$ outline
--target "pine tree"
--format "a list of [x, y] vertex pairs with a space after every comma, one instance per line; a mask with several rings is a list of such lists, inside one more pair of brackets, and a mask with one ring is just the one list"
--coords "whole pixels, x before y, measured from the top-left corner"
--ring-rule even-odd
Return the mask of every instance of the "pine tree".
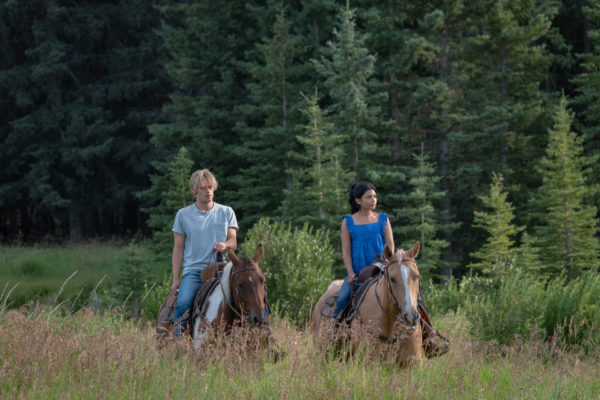
[[[471, 37], [474, 24], [471, 11], [473, 4], [468, 7], [462, 1], [444, 0], [426, 2], [384, 1], [361, 1], [366, 11], [360, 13], [369, 34], [368, 45], [370, 52], [378, 54], [375, 75], [387, 92], [387, 103], [382, 108], [388, 110], [392, 123], [379, 116], [384, 122], [377, 132], [383, 166], [379, 168], [382, 179], [378, 185], [382, 190], [382, 206], [388, 208], [395, 204], [393, 193], [411, 190], [405, 184], [404, 172], [412, 160], [412, 155], [422, 141], [438, 167], [436, 173], [440, 176], [440, 188], [446, 195], [438, 205], [444, 209], [445, 220], [441, 225], [451, 227], [451, 211], [456, 212], [457, 208], [452, 206], [454, 188], [451, 183], [451, 172], [458, 169], [450, 164], [453, 149], [449, 140], [450, 135], [461, 130], [465, 112], [462, 99], [465, 76], [462, 65], [465, 59], [466, 38]], [[444, 231], [445, 240], [454, 243], [443, 251], [444, 266], [443, 274], [449, 278], [452, 273], [453, 251], [459, 251], [463, 244], [462, 238], [451, 230]], [[392, 219], [392, 226], [399, 226], [405, 222]]]
[[589, 201], [598, 195], [598, 190], [586, 184], [585, 176], [587, 171], [592, 165], [582, 152], [582, 139], [571, 130], [573, 114], [569, 113], [567, 99], [563, 96], [556, 114], [553, 128], [548, 131], [549, 136], [545, 156], [540, 162], [539, 170], [544, 183], [537, 189], [536, 205], [545, 211], [541, 216], [536, 233], [542, 250], [540, 254], [546, 272], [555, 275], [565, 272], [570, 279], [577, 277], [586, 269], [599, 264], [600, 244], [596, 235], [598, 226], [597, 209]]
[[399, 208], [390, 210], [391, 218], [405, 221], [400, 224], [393, 224], [392, 226], [401, 247], [406, 249], [411, 247], [415, 240], [419, 240], [421, 245], [419, 256], [419, 269], [427, 275], [432, 276], [440, 276], [442, 263], [441, 254], [442, 250], [450, 244], [446, 240], [440, 238], [442, 230], [452, 231], [457, 225], [445, 226], [441, 223], [443, 219], [443, 212], [439, 212], [439, 204], [445, 193], [438, 189], [440, 178], [435, 175], [435, 166], [429, 162], [429, 158], [425, 153], [423, 144], [421, 144], [421, 153], [412, 155], [415, 161], [414, 166], [408, 173], [411, 190], [408, 194], [390, 195], [390, 199], [398, 198], [392, 203], [403, 205]]
[[531, 236], [526, 232], [524, 232], [521, 238], [521, 244], [516, 251], [515, 264], [518, 267], [524, 270], [531, 272], [536, 275], [541, 275], [542, 265], [540, 254], [541, 249], [538, 244], [537, 238]]
[[489, 195], [480, 196], [482, 203], [489, 211], [475, 211], [474, 223], [472, 227], [484, 229], [488, 235], [486, 242], [479, 250], [471, 253], [471, 257], [481, 261], [469, 264], [469, 268], [476, 268], [482, 271], [486, 275], [490, 275], [494, 277], [501, 277], [504, 272], [504, 268], [513, 261], [514, 253], [513, 246], [515, 242], [512, 238], [524, 228], [512, 225], [514, 207], [507, 199], [507, 194], [503, 189], [503, 175], [493, 173], [490, 188]]
[[[283, 211], [282, 215], [295, 216], [294, 223], [309, 222], [315, 227], [321, 230], [323, 237], [330, 232], [338, 232], [340, 225], [340, 210], [344, 209], [346, 191], [350, 184], [351, 180], [350, 174], [343, 169], [340, 162], [339, 144], [342, 139], [341, 135], [335, 133], [332, 124], [326, 122], [326, 115], [318, 104], [319, 96], [315, 93], [311, 98], [305, 98], [305, 107], [302, 111], [308, 121], [304, 128], [304, 134], [296, 136], [305, 151], [291, 153], [292, 157], [302, 166], [291, 171], [293, 180], [293, 190], [286, 190], [286, 199], [282, 205]], [[332, 239], [337, 243], [335, 234]]]
[[462, 247], [475, 250], [484, 239], [478, 233], [483, 232], [470, 229], [476, 206], [476, 194], [485, 193], [489, 175], [493, 170], [504, 175], [506, 189], [516, 205], [515, 217], [521, 224], [530, 225], [531, 210], [523, 206], [531, 195], [531, 189], [539, 184], [539, 177], [531, 173], [537, 160], [542, 156], [545, 130], [549, 123], [548, 103], [550, 95], [543, 90], [541, 85], [545, 82], [552, 58], [543, 44], [550, 31], [552, 21], [558, 10], [557, 1], [533, 2], [528, 0], [508, 1], [497, 1], [485, 0], [464, 8], [473, 24], [463, 41], [461, 67], [460, 126], [448, 134], [449, 160], [448, 167], [450, 181], [453, 187], [451, 201], [462, 205], [456, 209], [456, 219], [464, 222], [461, 229], [456, 232], [455, 238]]
[[163, 24], [158, 32], [163, 41], [169, 58], [165, 65], [166, 70], [173, 82], [174, 89], [170, 96], [170, 101], [163, 106], [163, 111], [170, 120], [149, 126], [153, 142], [158, 148], [173, 151], [183, 146], [187, 147], [191, 158], [200, 164], [195, 167], [211, 169], [219, 181], [223, 196], [222, 202], [226, 204], [231, 200], [227, 197], [234, 185], [229, 179], [236, 175], [240, 168], [249, 167], [240, 162], [238, 155], [232, 149], [241, 142], [234, 126], [240, 122], [241, 116], [233, 111], [247, 102], [248, 92], [245, 86], [247, 75], [241, 66], [246, 51], [251, 49], [256, 39], [256, 33], [244, 2], [224, 0], [202, 2], [175, 2], [157, 7], [163, 18]]
[[338, 28], [334, 30], [335, 39], [327, 42], [327, 46], [323, 51], [324, 55], [318, 60], [313, 60], [317, 72], [325, 79], [324, 84], [332, 103], [328, 109], [336, 130], [346, 138], [344, 142], [344, 159], [349, 160], [356, 180], [366, 178], [370, 171], [369, 158], [375, 159], [373, 155], [377, 154], [377, 150], [370, 127], [372, 117], [376, 114], [369, 90], [371, 82], [369, 82], [374, 70], [375, 56], [369, 53], [365, 45], [366, 36], [356, 31], [355, 12], [347, 6], [340, 12]]
[[152, 229], [153, 233], [151, 244], [153, 252], [161, 259], [167, 261], [170, 257], [173, 246], [173, 236], [172, 229], [175, 216], [178, 210], [191, 204], [195, 200], [190, 190], [189, 183], [193, 162], [188, 158], [186, 148], [182, 147], [175, 158], [170, 162], [154, 162], [153, 165], [159, 174], [150, 175], [152, 186], [146, 190], [138, 193], [138, 197], [147, 203], [156, 205], [147, 207], [142, 210], [148, 214], [147, 225]]
[[240, 170], [236, 176], [231, 178], [237, 190], [229, 193], [230, 203], [240, 218], [240, 230], [244, 231], [255, 223], [261, 216], [269, 215], [280, 206], [284, 196], [283, 190], [291, 184], [291, 179], [287, 172], [291, 167], [288, 154], [293, 148], [298, 129], [295, 122], [299, 120], [300, 89], [298, 83], [307, 70], [306, 63], [301, 61], [305, 49], [300, 39], [290, 32], [290, 25], [283, 9], [279, 5], [276, 9], [276, 16], [269, 37], [256, 45], [258, 52], [257, 61], [249, 61], [244, 64], [253, 80], [247, 84], [250, 94], [248, 102], [239, 108], [239, 113], [246, 118], [235, 127], [242, 141], [232, 150], [247, 167]]
[[[600, 157], [600, 1], [596, 0], [587, 1], [582, 11], [586, 22], [586, 40], [589, 44], [588, 52], [578, 55], [583, 71], [571, 80], [577, 87], [578, 95], [572, 102], [573, 106], [578, 107], [581, 111], [576, 114], [582, 119], [581, 129], [585, 146], [584, 151], [590, 162], [597, 162]], [[588, 176], [588, 184], [600, 185], [600, 178], [597, 173]]]
[[147, 294], [147, 283], [156, 279], [154, 275], [149, 272], [149, 268], [147, 264], [140, 254], [139, 250], [134, 243], [130, 243], [127, 248], [126, 252], [126, 256], [121, 265], [118, 265], [115, 272], [116, 278], [115, 284], [111, 289], [113, 297], [118, 301], [122, 302], [122, 306], [128, 311], [128, 315], [135, 319], [139, 319], [141, 315], [141, 308], [144, 298]]
[[123, 234], [137, 216], [134, 192], [146, 183], [146, 175], [154, 152], [148, 141], [147, 123], [157, 119], [157, 109], [167, 85], [161, 72], [158, 39], [152, 31], [157, 20], [157, 13], [149, 2], [97, 2], [81, 4], [44, 0], [31, 3], [3, 2], [0, 7], [3, 23], [1, 42], [16, 48], [1, 52], [7, 56], [2, 65], [0, 78], [9, 107], [1, 123], [2, 139], [1, 159], [7, 161], [1, 173], [0, 203], [8, 205], [18, 217], [21, 231], [26, 235], [47, 235], [75, 240], [106, 234]]

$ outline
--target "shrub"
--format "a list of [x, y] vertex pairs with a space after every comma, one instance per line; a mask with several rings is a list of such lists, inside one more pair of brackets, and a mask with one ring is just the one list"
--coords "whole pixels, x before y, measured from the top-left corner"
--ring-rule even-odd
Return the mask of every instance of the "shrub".
[[475, 335], [484, 340], [494, 340], [502, 344], [509, 344], [516, 334], [524, 338], [557, 340], [568, 346], [582, 346], [592, 348], [600, 343], [600, 276], [597, 269], [590, 270], [580, 277], [567, 282], [564, 276], [547, 283], [538, 276], [514, 267], [511, 272], [490, 285], [487, 291], [473, 289], [473, 282], [466, 284], [464, 279], [460, 286], [464, 301], [463, 305], [467, 317], [470, 321]]
[[499, 288], [486, 291], [474, 290], [469, 294], [465, 293], [465, 302], [464, 307], [467, 317], [471, 323], [474, 334], [482, 340], [495, 340], [501, 344], [507, 344], [517, 335], [523, 338], [532, 338], [541, 332], [536, 327], [542, 326], [542, 319], [544, 304], [544, 283], [537, 278], [519, 269], [513, 269], [513, 273], [507, 274], [499, 280]]
[[445, 314], [450, 311], [456, 312], [461, 306], [462, 302], [462, 296], [460, 289], [459, 280], [452, 278], [443, 284], [436, 284], [430, 279], [421, 281], [421, 294], [427, 311], [433, 315], [440, 315]]
[[333, 278], [332, 269], [334, 258], [333, 250], [327, 239], [322, 240], [321, 233], [310, 227], [306, 224], [301, 228], [292, 229], [291, 224], [280, 222], [270, 223], [269, 219], [263, 218], [256, 223], [246, 236], [243, 246], [243, 250], [246, 254], [251, 256], [258, 244], [263, 244], [263, 257], [260, 263], [261, 268], [265, 274], [269, 301], [273, 309], [277, 311], [282, 317], [289, 317], [297, 326], [302, 327], [311, 314], [312, 308]]
[[548, 337], [554, 337], [570, 345], [587, 345], [596, 346], [600, 345], [600, 277], [598, 269], [592, 269], [581, 276], [565, 284], [565, 277], [558, 278], [549, 283], [547, 288], [543, 318], [543, 327]]

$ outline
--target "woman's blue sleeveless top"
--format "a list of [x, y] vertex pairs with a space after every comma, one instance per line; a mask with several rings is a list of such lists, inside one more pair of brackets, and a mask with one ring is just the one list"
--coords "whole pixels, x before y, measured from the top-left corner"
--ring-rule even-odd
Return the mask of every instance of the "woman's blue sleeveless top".
[[371, 264], [375, 259], [377, 252], [383, 255], [385, 243], [385, 227], [387, 223], [387, 214], [383, 213], [379, 213], [379, 220], [375, 223], [360, 225], [355, 225], [351, 216], [345, 214], [343, 217], [346, 221], [346, 225], [351, 237], [352, 265], [354, 272], [357, 273], [366, 266]]

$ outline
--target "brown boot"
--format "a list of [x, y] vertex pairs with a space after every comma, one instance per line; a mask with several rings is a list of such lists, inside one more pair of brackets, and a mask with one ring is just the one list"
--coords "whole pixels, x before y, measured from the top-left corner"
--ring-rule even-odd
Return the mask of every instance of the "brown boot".
[[450, 341], [432, 327], [428, 317], [424, 309], [420, 305], [418, 308], [421, 314], [421, 318], [420, 321], [422, 330], [423, 348], [427, 358], [431, 358], [440, 356], [448, 352], [450, 347]]

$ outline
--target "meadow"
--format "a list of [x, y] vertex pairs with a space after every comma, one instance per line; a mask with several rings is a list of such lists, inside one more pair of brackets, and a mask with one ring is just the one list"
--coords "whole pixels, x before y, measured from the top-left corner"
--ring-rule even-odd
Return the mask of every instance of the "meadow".
[[26, 314], [16, 310], [8, 310], [0, 323], [0, 398], [45, 399], [183, 399], [188, 398], [217, 399], [235, 398], [254, 399], [346, 399], [350, 398], [479, 399], [597, 399], [600, 392], [600, 354], [584, 354], [565, 351], [551, 343], [518, 341], [507, 348], [471, 339], [465, 319], [457, 315], [447, 315], [436, 322], [452, 340], [452, 350], [441, 358], [426, 360], [421, 367], [401, 369], [389, 364], [363, 359], [359, 356], [344, 360], [324, 357], [313, 349], [310, 331], [293, 329], [284, 321], [274, 321], [273, 332], [286, 356], [274, 362], [267, 352], [250, 352], [234, 338], [227, 340], [223, 346], [196, 351], [185, 344], [179, 345], [171, 343], [158, 349], [153, 326], [149, 323], [142, 325], [123, 319], [117, 312], [99, 317], [88, 309], [67, 317], [57, 317], [44, 311]]
[[[157, 345], [153, 321], [129, 319], [119, 306], [102, 311], [90, 305], [74, 310], [71, 299], [78, 294], [75, 276], [69, 281], [55, 284], [60, 296], [49, 293], [19, 307], [10, 306], [13, 293], [0, 295], [0, 399], [225, 399], [230, 398], [259, 399], [344, 399], [352, 398], [413, 399], [598, 399], [600, 394], [600, 349], [565, 348], [561, 341], [516, 337], [508, 346], [476, 339], [467, 318], [460, 312], [432, 316], [434, 325], [450, 338], [452, 345], [450, 352], [439, 358], [425, 360], [421, 367], [402, 369], [392, 364], [356, 356], [343, 359], [322, 355], [313, 347], [310, 327], [296, 328], [289, 320], [275, 316], [272, 321], [273, 332], [285, 356], [276, 362], [268, 351], [251, 351], [236, 335], [219, 344], [195, 350], [186, 343], [167, 342], [162, 348]], [[40, 269], [39, 276], [59, 275], [69, 277], [73, 262], [96, 266], [96, 270], [85, 276], [94, 284], [113, 269], [110, 264], [121, 258], [117, 245], [99, 249], [80, 249], [70, 256], [53, 256], [66, 270], [56, 269], [50, 275]], [[52, 256], [34, 251], [27, 255], [14, 247], [2, 250], [3, 263], [16, 254], [20, 261], [13, 265], [26, 265], [25, 260], [51, 260]], [[23, 274], [25, 287], [34, 287], [37, 274]], [[6, 270], [2, 270], [1, 286], [6, 287]], [[20, 277], [12, 270], [11, 282]], [[98, 261], [107, 258], [106, 265]]]
[[[90, 243], [43, 246], [0, 246], [0, 291], [5, 287], [9, 290], [13, 289], [10, 297], [11, 307], [18, 307], [26, 304], [41, 303], [50, 304], [70, 300], [75, 308], [88, 301], [93, 291], [100, 292], [108, 290], [114, 284], [117, 271], [125, 265], [127, 245], [123, 243], [90, 242]], [[170, 261], [157, 261], [147, 246], [140, 245], [136, 248], [144, 259], [149, 273], [160, 279], [171, 270]]]

